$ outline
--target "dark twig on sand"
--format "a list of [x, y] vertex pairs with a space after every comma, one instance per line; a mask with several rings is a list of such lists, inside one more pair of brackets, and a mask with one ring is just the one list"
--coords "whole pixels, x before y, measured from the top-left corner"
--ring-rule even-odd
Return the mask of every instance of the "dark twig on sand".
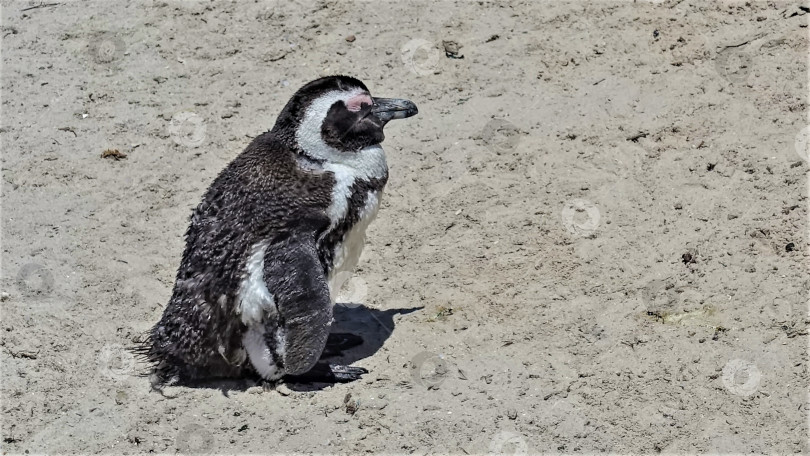
[[43, 3], [39, 3], [41, 4], [21, 9], [21, 11], [26, 11], [38, 8], [53, 6], [56, 6], [60, 4], [56, 3], [49, 3], [47, 4]]
[[641, 138], [647, 137], [649, 133], [645, 132], [640, 132], [627, 138], [628, 141], [637, 142]]

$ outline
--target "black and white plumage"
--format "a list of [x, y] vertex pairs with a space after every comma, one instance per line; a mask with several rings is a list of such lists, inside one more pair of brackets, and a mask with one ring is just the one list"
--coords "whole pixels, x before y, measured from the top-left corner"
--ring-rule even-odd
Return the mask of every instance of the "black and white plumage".
[[241, 376], [251, 369], [268, 381], [318, 371], [325, 380], [348, 381], [357, 378], [365, 370], [342, 366], [316, 365], [326, 345], [332, 320], [332, 308], [340, 279], [355, 268], [364, 243], [365, 229], [376, 214], [389, 172], [381, 145], [384, 125], [391, 119], [408, 117], [418, 113], [415, 104], [405, 100], [372, 98], [363, 82], [347, 76], [331, 76], [312, 81], [297, 91], [283, 109], [272, 130], [259, 136], [217, 176], [194, 211], [186, 235], [186, 245], [171, 298], [160, 321], [152, 328], [141, 350], [153, 365], [157, 383], [174, 383], [206, 378]]

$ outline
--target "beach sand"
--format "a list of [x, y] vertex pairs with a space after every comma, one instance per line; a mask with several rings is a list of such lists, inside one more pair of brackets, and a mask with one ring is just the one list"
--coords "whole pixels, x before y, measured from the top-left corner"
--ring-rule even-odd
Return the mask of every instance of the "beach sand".
[[[808, 452], [807, 98], [808, 16], [799, 2], [653, 2], [325, 1], [65, 1], [56, 3], [2, 1], [2, 425], [2, 453], [490, 453], [711, 453]], [[271, 128], [279, 111], [296, 89], [316, 77], [340, 73], [361, 78], [375, 96], [409, 98], [419, 106], [419, 115], [386, 127], [390, 179], [382, 208], [368, 233], [366, 250], [336, 309], [338, 328], [362, 333], [367, 341], [342, 360], [369, 369], [361, 381], [333, 386], [284, 385], [268, 391], [248, 379], [152, 392], [142, 364], [126, 350], [159, 318], [170, 296], [189, 216], [214, 176], [256, 136]]]

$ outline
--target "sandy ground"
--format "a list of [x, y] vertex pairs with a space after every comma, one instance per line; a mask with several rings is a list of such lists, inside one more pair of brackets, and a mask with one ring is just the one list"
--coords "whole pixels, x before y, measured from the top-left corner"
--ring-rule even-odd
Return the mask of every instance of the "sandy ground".
[[[3, 0], [2, 7], [2, 453], [491, 453], [695, 453], [808, 452], [807, 293], [807, 96], [808, 16], [799, 2], [645, 2], [333, 1], [59, 1], [57, 5]], [[344, 359], [371, 370], [361, 381], [332, 387], [289, 385], [268, 392], [248, 380], [152, 393], [141, 366], [125, 349], [158, 319], [170, 295], [188, 217], [212, 178], [258, 134], [269, 129], [282, 105], [298, 86], [323, 74], [348, 73], [364, 80], [374, 95], [409, 98], [419, 104], [420, 116], [388, 126], [386, 144], [391, 172], [385, 204], [370, 231], [362, 263], [337, 309], [340, 328], [362, 333], [368, 341]], [[127, 158], [100, 158], [105, 149], [116, 149]]]

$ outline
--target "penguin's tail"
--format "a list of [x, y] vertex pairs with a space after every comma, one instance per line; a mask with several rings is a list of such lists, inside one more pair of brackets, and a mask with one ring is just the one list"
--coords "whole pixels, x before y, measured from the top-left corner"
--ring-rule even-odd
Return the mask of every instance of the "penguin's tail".
[[153, 390], [163, 393], [161, 387], [168, 384], [172, 384], [171, 378], [174, 377], [167, 371], [165, 362], [155, 348], [155, 342], [152, 330], [151, 329], [133, 338], [133, 345], [128, 348], [133, 354], [138, 362], [145, 366], [137, 373], [137, 376], [149, 379]]
[[133, 337], [132, 340], [133, 345], [128, 348], [141, 362], [153, 362], [154, 350], [153, 351], [154, 343], [153, 330], [151, 327], [150, 329]]

